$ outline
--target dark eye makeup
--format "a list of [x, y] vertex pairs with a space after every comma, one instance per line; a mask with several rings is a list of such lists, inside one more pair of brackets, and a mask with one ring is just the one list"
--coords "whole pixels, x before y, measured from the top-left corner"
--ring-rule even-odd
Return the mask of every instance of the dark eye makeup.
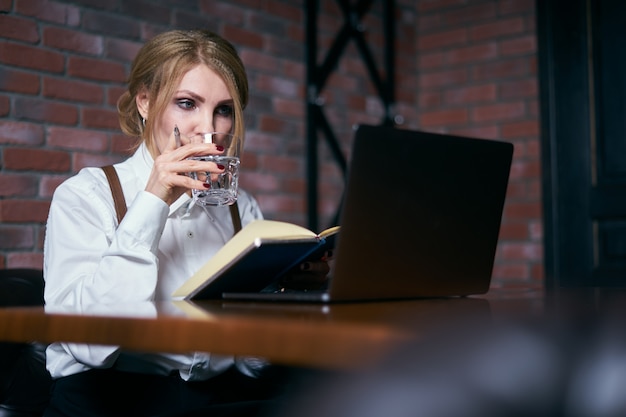
[[[232, 118], [234, 114], [234, 107], [232, 101], [228, 101], [228, 102], [217, 105], [214, 110], [215, 115], [220, 116], [218, 117]], [[175, 102], [178, 107], [184, 110], [193, 110], [197, 108], [197, 104], [198, 100], [191, 98], [184, 97], [182, 98], [175, 98]]]
[[218, 116], [231, 118], [234, 112], [232, 104], [222, 104], [224, 105], [219, 105], [215, 110], [215, 112]]
[[188, 99], [178, 99], [177, 98], [176, 103], [180, 108], [187, 110], [193, 109], [196, 107], [195, 102], [194, 100]]

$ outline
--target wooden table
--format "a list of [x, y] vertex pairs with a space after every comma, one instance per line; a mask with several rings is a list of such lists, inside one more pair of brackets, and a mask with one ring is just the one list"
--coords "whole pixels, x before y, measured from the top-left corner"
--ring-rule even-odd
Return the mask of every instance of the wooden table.
[[215, 353], [262, 356], [281, 364], [324, 369], [352, 369], [377, 362], [407, 342], [427, 338], [433, 331], [461, 319], [480, 324], [492, 320], [489, 297], [470, 297], [466, 298], [382, 302], [350, 303], [326, 305], [208, 301], [195, 304], [184, 302], [168, 302], [135, 306], [94, 306], [81, 312], [52, 307], [16, 307], [0, 309], [0, 341], [36, 341], [48, 343], [57, 341], [117, 345], [129, 350], [169, 352], [206, 351]]

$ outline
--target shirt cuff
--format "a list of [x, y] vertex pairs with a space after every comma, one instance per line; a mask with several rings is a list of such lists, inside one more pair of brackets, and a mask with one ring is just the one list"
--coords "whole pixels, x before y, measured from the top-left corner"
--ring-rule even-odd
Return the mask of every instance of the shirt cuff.
[[131, 236], [135, 240], [137, 244], [148, 246], [151, 252], [156, 253], [160, 239], [164, 229], [169, 212], [169, 207], [165, 202], [153, 194], [146, 191], [141, 191], [133, 201], [119, 227], [124, 235]]

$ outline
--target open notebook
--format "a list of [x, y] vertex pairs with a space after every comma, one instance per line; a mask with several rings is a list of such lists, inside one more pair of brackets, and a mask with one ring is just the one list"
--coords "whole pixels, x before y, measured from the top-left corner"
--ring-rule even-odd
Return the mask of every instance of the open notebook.
[[341, 230], [338, 237], [333, 268], [328, 288], [322, 291], [298, 291], [239, 293], [236, 289], [222, 294], [225, 299], [323, 302], [400, 299], [430, 297], [461, 296], [485, 293], [489, 288], [513, 153], [513, 145], [507, 142], [470, 138], [377, 126], [362, 125], [356, 131], [343, 204], [340, 215]]

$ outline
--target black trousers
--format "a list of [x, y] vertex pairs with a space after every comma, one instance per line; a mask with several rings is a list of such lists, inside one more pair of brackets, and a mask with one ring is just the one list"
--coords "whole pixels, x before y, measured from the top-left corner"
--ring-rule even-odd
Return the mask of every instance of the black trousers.
[[126, 416], [139, 417], [166, 417], [229, 416], [233, 417], [256, 416], [266, 416], [283, 396], [287, 377], [285, 373], [276, 368], [259, 378], [251, 378], [241, 373], [234, 367], [224, 373], [207, 381], [195, 382], [184, 381], [178, 376], [161, 376], [124, 372], [113, 369], [95, 369], [55, 380], [52, 387], [50, 403], [43, 417], [106, 417], [111, 416], [122, 417]]

